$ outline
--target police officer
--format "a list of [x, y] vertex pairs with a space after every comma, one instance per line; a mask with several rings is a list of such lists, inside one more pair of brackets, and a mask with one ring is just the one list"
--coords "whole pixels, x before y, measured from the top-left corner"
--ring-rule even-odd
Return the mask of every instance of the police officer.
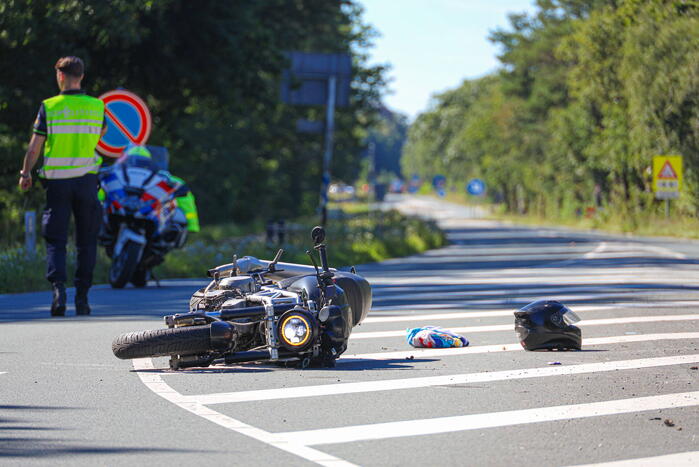
[[19, 185], [24, 192], [32, 186], [32, 171], [43, 146], [45, 159], [38, 173], [46, 190], [46, 205], [42, 218], [42, 233], [46, 241], [47, 255], [47, 280], [52, 283], [53, 293], [51, 316], [64, 316], [66, 308], [66, 247], [71, 211], [75, 219], [75, 228], [77, 260], [74, 283], [76, 290], [75, 301], [76, 315], [89, 315], [91, 310], [88, 301], [88, 294], [96, 261], [96, 241], [101, 219], [101, 208], [97, 198], [98, 181], [97, 174], [102, 160], [94, 151], [100, 138], [106, 131], [103, 101], [87, 96], [81, 88], [81, 82], [84, 75], [84, 63], [79, 57], [69, 56], [59, 59], [55, 65], [57, 82], [61, 94], [42, 101], [20, 174]]

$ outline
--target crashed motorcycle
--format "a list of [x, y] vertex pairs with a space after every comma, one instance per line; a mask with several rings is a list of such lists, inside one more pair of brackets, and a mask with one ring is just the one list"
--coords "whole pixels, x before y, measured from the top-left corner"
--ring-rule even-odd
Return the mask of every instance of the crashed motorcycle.
[[99, 239], [112, 261], [109, 271], [109, 282], [113, 288], [122, 288], [130, 281], [135, 286], [144, 287], [151, 275], [152, 268], [163, 262], [166, 254], [173, 249], [183, 247], [187, 237], [187, 221], [185, 215], [177, 206], [175, 197], [186, 194], [186, 187], [169, 176], [167, 172], [161, 170], [151, 158], [135, 155], [123, 155], [111, 166], [101, 170], [99, 174], [100, 184], [105, 194], [104, 209], [104, 217]]
[[209, 270], [210, 283], [193, 294], [190, 301], [190, 312], [165, 316], [166, 329], [126, 333], [115, 338], [111, 347], [115, 356], [122, 359], [170, 356], [170, 368], [175, 370], [192, 367], [206, 367], [210, 365], [265, 361], [296, 365], [302, 368], [310, 366], [333, 367], [337, 358], [346, 350], [352, 328], [362, 322], [371, 307], [372, 295], [370, 284], [352, 268], [351, 273], [329, 269], [323, 227], [315, 227], [312, 232], [315, 253], [307, 251], [313, 266], [279, 262], [284, 250], [280, 250], [271, 262], [248, 256], [233, 259], [232, 263], [221, 265]]

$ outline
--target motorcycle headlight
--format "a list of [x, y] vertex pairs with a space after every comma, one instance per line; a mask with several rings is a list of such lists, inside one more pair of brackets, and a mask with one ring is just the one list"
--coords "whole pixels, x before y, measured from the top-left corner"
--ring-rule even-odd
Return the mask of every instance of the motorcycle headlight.
[[281, 316], [278, 323], [278, 333], [281, 345], [288, 350], [296, 352], [302, 352], [311, 346], [317, 334], [318, 326], [315, 319], [309, 314], [303, 311], [295, 310], [290, 310]]

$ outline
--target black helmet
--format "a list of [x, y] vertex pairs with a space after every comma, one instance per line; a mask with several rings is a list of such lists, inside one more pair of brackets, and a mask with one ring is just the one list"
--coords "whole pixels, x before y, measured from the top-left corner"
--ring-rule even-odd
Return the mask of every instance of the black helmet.
[[514, 313], [515, 317], [515, 330], [522, 346], [527, 350], [545, 349], [550, 350], [556, 349], [561, 350], [581, 350], [581, 330], [572, 324], [581, 321], [579, 317], [559, 301], [541, 300], [529, 304]]

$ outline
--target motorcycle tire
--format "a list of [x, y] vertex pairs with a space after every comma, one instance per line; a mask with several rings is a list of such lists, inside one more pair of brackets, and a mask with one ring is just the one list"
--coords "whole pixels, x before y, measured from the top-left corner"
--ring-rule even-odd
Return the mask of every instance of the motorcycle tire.
[[119, 255], [113, 258], [109, 271], [109, 283], [114, 288], [123, 288], [129, 281], [137, 269], [139, 257], [139, 251], [142, 247], [140, 244], [129, 241], [124, 246]]
[[121, 359], [129, 359], [178, 355], [191, 355], [202, 354], [211, 350], [210, 325], [204, 325], [133, 332], [120, 335], [115, 338], [112, 344], [112, 349], [115, 356]]
[[145, 269], [138, 268], [134, 273], [131, 278], [131, 282], [135, 287], [140, 288], [145, 287], [148, 281], [149, 271]]

